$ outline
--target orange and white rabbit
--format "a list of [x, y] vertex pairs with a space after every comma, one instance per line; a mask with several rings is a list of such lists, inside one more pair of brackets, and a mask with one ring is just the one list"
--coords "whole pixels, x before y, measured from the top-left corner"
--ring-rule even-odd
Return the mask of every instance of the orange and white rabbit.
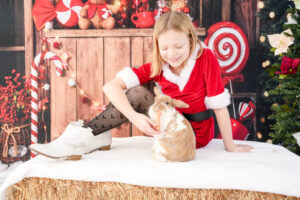
[[180, 100], [175, 100], [168, 96], [161, 93], [157, 87], [155, 87], [154, 92], [156, 96], [153, 104], [149, 109], [149, 114], [150, 118], [158, 123], [160, 132], [159, 134], [154, 136], [154, 142], [152, 148], [152, 157], [157, 160], [164, 161], [189, 161], [195, 159], [195, 135], [193, 130], [188, 120], [183, 117], [174, 107], [181, 108], [188, 108], [189, 105]]

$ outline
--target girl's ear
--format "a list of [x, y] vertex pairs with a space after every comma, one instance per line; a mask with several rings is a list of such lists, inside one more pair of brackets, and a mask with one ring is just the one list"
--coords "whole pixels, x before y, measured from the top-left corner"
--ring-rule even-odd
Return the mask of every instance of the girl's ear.
[[189, 106], [189, 105], [180, 100], [174, 100], [173, 98], [172, 102], [173, 106], [179, 108], [188, 108]]
[[154, 94], [157, 96], [161, 94], [158, 88], [158, 87], [155, 86], [154, 89]]

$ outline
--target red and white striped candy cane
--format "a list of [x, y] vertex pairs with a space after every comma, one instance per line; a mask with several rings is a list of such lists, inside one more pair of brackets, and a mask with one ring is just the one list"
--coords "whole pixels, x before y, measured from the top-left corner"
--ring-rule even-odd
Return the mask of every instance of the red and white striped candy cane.
[[[63, 70], [62, 63], [60, 58], [55, 54], [46, 50], [42, 53], [40, 53], [35, 57], [31, 67], [31, 144], [33, 144], [37, 143], [38, 133], [38, 102], [39, 98], [38, 87], [38, 68], [42, 60], [48, 60], [46, 59], [52, 60], [56, 67], [56, 74], [61, 77]], [[35, 153], [31, 152], [31, 158], [35, 157]]]

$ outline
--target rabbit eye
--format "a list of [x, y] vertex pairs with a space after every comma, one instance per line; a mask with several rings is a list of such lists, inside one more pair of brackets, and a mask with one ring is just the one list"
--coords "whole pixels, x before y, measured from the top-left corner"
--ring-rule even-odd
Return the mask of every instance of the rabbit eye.
[[169, 105], [169, 102], [166, 102], [166, 105]]

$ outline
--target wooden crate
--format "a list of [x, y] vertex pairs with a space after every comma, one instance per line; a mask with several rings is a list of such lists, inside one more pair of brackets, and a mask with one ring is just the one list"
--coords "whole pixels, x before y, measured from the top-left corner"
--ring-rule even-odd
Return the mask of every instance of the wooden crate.
[[[90, 96], [101, 104], [107, 104], [108, 100], [103, 93], [102, 88], [105, 83], [114, 78], [117, 72], [127, 66], [138, 66], [151, 61], [152, 37], [152, 29], [126, 29], [98, 30], [92, 29], [90, 30], [54, 30], [45, 33], [45, 37], [52, 38], [59, 36], [64, 50], [71, 54], [70, 65], [74, 71], [74, 78], [81, 88]], [[95, 111], [89, 105], [81, 103], [81, 96], [78, 88], [68, 86], [68, 79], [72, 77], [71, 71], [65, 71], [64, 77], [57, 77], [55, 74], [55, 67], [51, 64], [51, 111], [51, 141], [62, 133], [69, 122], [80, 119], [89, 120], [95, 117], [99, 111]], [[135, 135], [142, 135], [142, 133], [129, 123], [123, 125], [119, 128], [112, 131], [113, 137], [123, 137]], [[200, 36], [205, 35], [205, 28], [198, 28], [196, 33]], [[56, 52], [52, 48], [51, 51]]]

